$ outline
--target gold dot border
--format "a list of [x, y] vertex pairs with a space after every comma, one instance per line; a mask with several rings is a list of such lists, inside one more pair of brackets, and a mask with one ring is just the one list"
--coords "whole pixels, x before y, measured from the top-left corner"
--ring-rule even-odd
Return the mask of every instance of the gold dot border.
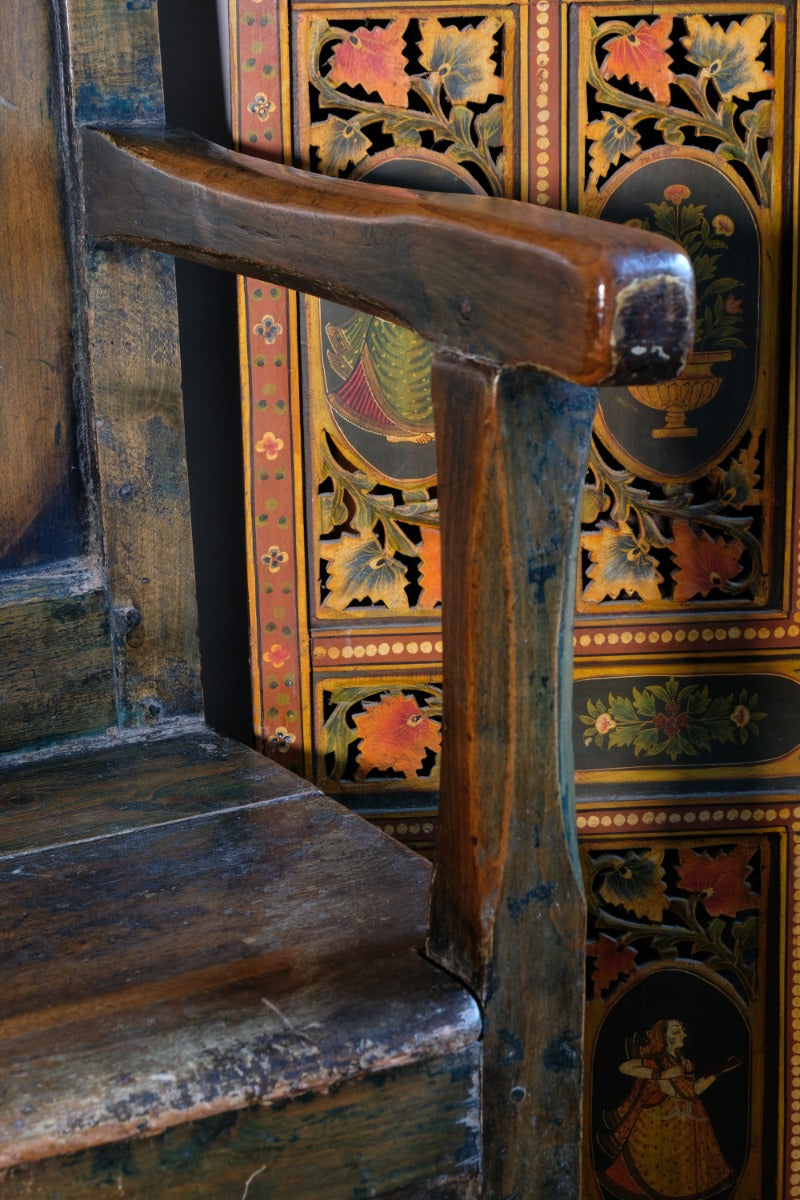
[[348, 644], [338, 646], [314, 645], [313, 655], [314, 661], [326, 659], [333, 662], [406, 656], [417, 656], [428, 657], [432, 655], [441, 656], [443, 648], [442, 639], [423, 638], [405, 641], [397, 639]]
[[390, 836], [401, 838], [422, 836], [433, 837], [435, 827], [434, 823], [429, 820], [406, 820], [394, 822], [382, 820], [379, 823], [382, 831]]
[[549, 123], [551, 117], [550, 86], [550, 23], [552, 12], [550, 0], [538, 0], [536, 5], [535, 50], [534, 70], [535, 80], [535, 113], [531, 116], [534, 123], [535, 142], [534, 146], [535, 182], [532, 186], [536, 203], [543, 206], [555, 204], [555, 198], [552, 193], [552, 182], [551, 141]]
[[686, 644], [721, 642], [749, 642], [773, 639], [779, 641], [785, 638], [796, 639], [800, 634], [800, 624], [794, 623], [787, 626], [778, 625], [716, 626], [650, 630], [596, 631], [592, 633], [576, 633], [573, 638], [573, 647], [578, 650], [587, 650], [591, 648], [623, 648], [633, 646], [681, 645]]
[[[800, 808], [780, 807], [709, 807], [698, 810], [662, 809], [608, 813], [577, 813], [577, 826], [579, 830], [591, 831], [628, 828], [639, 826], [659, 828], [663, 826], [692, 826], [701, 828], [721, 823], [742, 823], [753, 822], [770, 824], [779, 820], [784, 822], [793, 821], [792, 828], [795, 833], [800, 832]], [[800, 872], [800, 857], [796, 871]], [[798, 874], [798, 886], [800, 890], [800, 875]], [[800, 843], [798, 843], [798, 854], [800, 855]], [[796, 898], [800, 901], [800, 891]]]

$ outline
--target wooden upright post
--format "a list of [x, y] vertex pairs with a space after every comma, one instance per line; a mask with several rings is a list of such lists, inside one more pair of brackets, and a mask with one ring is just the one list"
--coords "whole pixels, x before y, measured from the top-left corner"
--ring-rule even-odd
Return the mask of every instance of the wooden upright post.
[[577, 523], [596, 393], [529, 369], [493, 369], [439, 357], [434, 372], [444, 569], [444, 739], [440, 835], [431, 897], [429, 953], [472, 986], [485, 1012], [483, 1097], [484, 1197], [494, 1200], [576, 1200], [580, 1193], [580, 1135], [585, 913], [577, 856], [570, 733], [575, 555]]

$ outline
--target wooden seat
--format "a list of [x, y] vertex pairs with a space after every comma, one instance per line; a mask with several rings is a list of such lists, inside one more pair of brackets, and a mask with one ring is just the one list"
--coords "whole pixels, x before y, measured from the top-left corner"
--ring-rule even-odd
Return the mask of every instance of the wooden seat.
[[[367, 1090], [372, 1136], [358, 1158], [335, 1162], [329, 1147], [316, 1167], [318, 1195], [349, 1196], [378, 1172], [387, 1136], [398, 1161], [382, 1174], [398, 1188], [415, 1177], [422, 1162], [433, 1179], [457, 1163], [477, 1165], [474, 1131], [453, 1121], [453, 1107], [477, 1121], [473, 1081], [481, 1023], [476, 1004], [463, 988], [423, 958], [427, 863], [397, 847], [314, 789], [254, 753], [200, 727], [180, 737], [107, 749], [19, 769], [3, 786], [3, 914], [25, 914], [4, 931], [2, 977], [13, 982], [0, 999], [3, 1060], [9, 1066], [3, 1094], [0, 1167], [36, 1162], [86, 1147], [96, 1148], [79, 1163], [17, 1168], [3, 1181], [9, 1195], [25, 1195], [32, 1176], [41, 1195], [90, 1195], [99, 1157], [113, 1176], [110, 1142], [217, 1116], [225, 1135], [222, 1174], [214, 1134], [191, 1156], [191, 1174], [242, 1187], [248, 1172], [231, 1148], [234, 1115], [257, 1101], [261, 1107], [245, 1122], [248, 1147], [283, 1137], [313, 1147], [326, 1109], [335, 1108], [345, 1129], [350, 1109], [366, 1108], [363, 1079], [378, 1068], [383, 1086]], [[187, 1139], [181, 1132], [115, 1152], [119, 1169], [128, 1164], [130, 1195], [171, 1195], [169, 1174], [161, 1165], [157, 1190], [137, 1157], [162, 1161]], [[270, 1152], [268, 1182], [273, 1195], [305, 1194], [292, 1167]], [[290, 1118], [269, 1107], [303, 1097]], [[199, 1194], [182, 1177], [174, 1194]]]
[[[16, 439], [2, 467], [9, 518], [0, 575], [0, 971], [0, 1166], [3, 1197], [283, 1198], [577, 1197], [584, 916], [574, 848], [568, 718], [575, 518], [598, 382], [675, 373], [685, 353], [693, 309], [688, 261], [664, 240], [506, 202], [402, 194], [256, 163], [163, 128], [154, 5], [116, 0], [11, 0], [0, 15], [2, 214], [0, 269], [10, 304], [3, 330], [3, 422]], [[204, 725], [200, 693], [171, 258], [176, 253], [322, 295], [404, 322], [436, 343], [434, 380], [445, 564], [445, 744], [441, 837], [431, 885], [429, 866], [306, 783]], [[499, 582], [492, 596], [477, 584], [488, 571]]]

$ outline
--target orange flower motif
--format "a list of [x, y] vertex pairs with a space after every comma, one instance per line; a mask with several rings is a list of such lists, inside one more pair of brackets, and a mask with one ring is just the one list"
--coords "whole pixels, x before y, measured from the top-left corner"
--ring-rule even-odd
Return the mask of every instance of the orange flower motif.
[[734, 222], [727, 214], [718, 214], [712, 220], [712, 227], [717, 234], [727, 237], [731, 236], [735, 230]]
[[407, 22], [393, 21], [387, 26], [370, 29], [362, 27], [337, 44], [332, 54], [328, 80], [337, 87], [342, 84], [352, 87], [361, 85], [367, 93], [377, 92], [386, 104], [407, 108], [410, 79], [406, 72], [404, 36]]
[[736, 916], [738, 912], [754, 906], [754, 897], [747, 880], [753, 869], [749, 864], [756, 848], [751, 844], [744, 844], [729, 852], [724, 852], [713, 858], [706, 852], [699, 853], [693, 850], [681, 850], [678, 872], [681, 886], [685, 891], [699, 895], [709, 915], [714, 916], [723, 915]]
[[737, 575], [741, 569], [740, 560], [743, 548], [739, 542], [725, 542], [723, 538], [713, 539], [703, 530], [698, 537], [693, 534], [688, 522], [675, 520], [673, 524], [673, 534], [672, 551], [678, 567], [674, 577], [676, 583], [673, 599], [678, 603], [682, 603], [697, 595], [707, 596], [713, 589], [722, 587]]
[[264, 453], [268, 460], [274, 461], [280, 452], [284, 447], [284, 441], [272, 432], [268, 431], [256, 442], [255, 449], [259, 453]]
[[274, 643], [262, 655], [263, 660], [267, 665], [272, 666], [275, 670], [279, 670], [288, 662], [291, 657], [291, 652], [284, 646], [278, 643]]
[[674, 77], [671, 68], [671, 60], [666, 52], [671, 40], [673, 17], [664, 16], [649, 24], [644, 19], [628, 34], [612, 38], [606, 45], [607, 54], [602, 65], [602, 73], [605, 79], [612, 77], [621, 79], [627, 76], [631, 82], [650, 92], [658, 102], [666, 104], [670, 102], [670, 85]]
[[682, 184], [672, 184], [665, 188], [663, 192], [664, 198], [670, 203], [678, 205], [684, 200], [690, 198], [691, 194], [690, 188]]
[[441, 541], [440, 530], [434, 527], [426, 526], [421, 529], [422, 539], [419, 547], [421, 592], [418, 603], [419, 607], [426, 608], [432, 608], [441, 602]]
[[750, 721], [752, 715], [750, 709], [745, 705], [741, 703], [735, 707], [730, 716], [730, 720], [737, 726], [741, 728], [745, 727]]
[[364, 702], [365, 711], [352, 717], [362, 743], [358, 755], [357, 778], [365, 778], [371, 769], [398, 771], [408, 778], [415, 778], [428, 750], [438, 752], [441, 745], [441, 730], [439, 724], [426, 715], [413, 695], [397, 694], [383, 694], [378, 702]]
[[587, 954], [594, 959], [593, 980], [597, 990], [602, 992], [621, 976], [629, 974], [634, 968], [637, 953], [636, 949], [618, 942], [602, 933], [597, 941], [587, 943]]

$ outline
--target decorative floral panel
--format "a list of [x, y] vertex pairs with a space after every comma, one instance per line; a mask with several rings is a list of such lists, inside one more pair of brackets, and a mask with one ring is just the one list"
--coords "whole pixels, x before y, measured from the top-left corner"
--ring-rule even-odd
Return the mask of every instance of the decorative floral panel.
[[[787, 159], [793, 50], [786, 3], [688, 4], [537, 0], [533, 5], [295, 3], [285, 9], [269, 0], [238, 0], [234, 12], [237, 139], [244, 148], [339, 176], [437, 189], [515, 195], [658, 231], [686, 247], [698, 281], [697, 339], [681, 379], [655, 387], [603, 389], [584, 496], [577, 607], [575, 753], [581, 782], [658, 770], [698, 777], [721, 766], [774, 775], [794, 767], [785, 720], [800, 632], [794, 496], [794, 378], [791, 350], [795, 271], [788, 244], [796, 163]], [[325, 672], [351, 670], [371, 680], [377, 696], [438, 668], [441, 594], [435, 448], [426, 343], [399, 327], [327, 302], [303, 301], [260, 283], [242, 283], [242, 318], [249, 457], [256, 728], [266, 750], [338, 791], [361, 795], [366, 779], [331, 764], [330, 730], [317, 696]], [[665, 739], [653, 690], [688, 674], [697, 682], [692, 705], [664, 718], [687, 723], [679, 737]], [[411, 768], [401, 752], [396, 775], [432, 811], [437, 771]], [[376, 809], [394, 809], [385, 779], [376, 791]], [[635, 718], [618, 721], [608, 705], [632, 703]], [[778, 654], [782, 665], [765, 671], [765, 657]], [[741, 704], [756, 716], [741, 726]], [[720, 669], [732, 682], [721, 695]]]
[[786, 94], [784, 14], [743, 5], [734, 20], [727, 6], [714, 6], [722, 20], [659, 4], [647, 15], [607, 4], [575, 4], [575, 116], [580, 133], [572, 150], [569, 200], [576, 210], [661, 233], [682, 245], [693, 261], [698, 292], [695, 347], [682, 378], [666, 385], [603, 390], [585, 501], [584, 574], [578, 605], [581, 613], [679, 610], [682, 614], [782, 607], [784, 564], [773, 556], [775, 500], [781, 496], [776, 434], [786, 430], [785, 376], [778, 370], [782, 301], [791, 283], [779, 249], [784, 206], [783, 107], [774, 98]]
[[699, 1196], [746, 1199], [799, 1195], [796, 1167], [783, 1151], [784, 1083], [793, 1112], [800, 1104], [797, 1001], [791, 1002], [789, 1025], [784, 1025], [782, 965], [786, 963], [797, 980], [797, 914], [784, 903], [787, 870], [799, 879], [798, 840], [800, 809], [779, 800], [771, 806], [751, 800], [733, 802], [721, 795], [670, 807], [587, 808], [578, 818], [588, 906], [584, 1196], [589, 1200], [646, 1195], [656, 1197]]

